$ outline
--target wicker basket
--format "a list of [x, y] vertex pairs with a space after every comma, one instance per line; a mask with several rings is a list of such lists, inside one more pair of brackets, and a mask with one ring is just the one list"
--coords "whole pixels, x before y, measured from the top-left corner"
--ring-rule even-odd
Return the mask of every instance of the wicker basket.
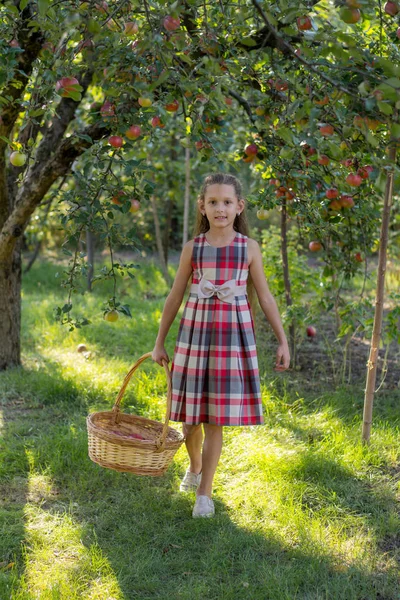
[[117, 397], [112, 411], [92, 413], [87, 418], [88, 442], [90, 459], [101, 466], [119, 471], [129, 472], [139, 475], [160, 476], [165, 472], [184, 439], [181, 433], [168, 426], [172, 400], [171, 377], [167, 361], [163, 359], [163, 364], [167, 377], [167, 410], [164, 424], [138, 416], [125, 414], [120, 411], [120, 403], [126, 388], [133, 374], [142, 362], [151, 356], [151, 353], [146, 353], [136, 362], [127, 374]]

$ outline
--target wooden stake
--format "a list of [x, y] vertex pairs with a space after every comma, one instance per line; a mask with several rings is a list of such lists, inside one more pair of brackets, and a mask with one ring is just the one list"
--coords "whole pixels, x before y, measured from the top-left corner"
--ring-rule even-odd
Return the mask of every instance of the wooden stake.
[[[367, 367], [367, 375], [365, 392], [362, 435], [362, 439], [363, 443], [369, 443], [371, 430], [373, 402], [374, 397], [377, 367], [377, 362], [382, 325], [386, 265], [388, 234], [393, 191], [394, 169], [387, 172], [387, 176], [384, 200], [383, 213], [380, 236], [379, 254], [377, 280], [375, 310], [373, 329], [370, 351]], [[389, 152], [389, 159], [394, 164], [396, 157], [396, 146], [391, 146]]]

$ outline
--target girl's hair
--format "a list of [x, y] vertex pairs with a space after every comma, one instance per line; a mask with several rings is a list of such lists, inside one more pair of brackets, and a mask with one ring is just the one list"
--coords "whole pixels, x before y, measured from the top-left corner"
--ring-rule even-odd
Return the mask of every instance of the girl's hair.
[[[234, 188], [235, 194], [238, 200], [243, 199], [242, 186], [240, 182], [234, 175], [222, 173], [214, 173], [205, 177], [199, 194], [197, 198], [197, 206], [195, 222], [193, 234], [196, 238], [199, 234], [207, 232], [210, 228], [210, 225], [207, 216], [202, 214], [200, 210], [200, 203], [204, 201], [206, 193], [208, 187], [215, 184], [230, 185]], [[233, 226], [234, 230], [248, 237], [249, 237], [249, 228], [246, 211], [246, 207], [235, 218]], [[247, 293], [252, 312], [254, 317], [257, 307], [254, 285], [249, 272], [247, 282]]]

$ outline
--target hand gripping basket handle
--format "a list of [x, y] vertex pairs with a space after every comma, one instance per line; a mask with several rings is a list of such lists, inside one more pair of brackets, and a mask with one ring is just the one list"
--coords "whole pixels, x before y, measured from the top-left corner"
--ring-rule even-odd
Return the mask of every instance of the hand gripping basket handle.
[[[163, 365], [166, 373], [167, 381], [167, 406], [165, 419], [162, 432], [158, 440], [155, 442], [158, 450], [163, 451], [168, 429], [168, 425], [170, 416], [172, 399], [172, 388], [170, 371], [168, 367], [168, 363], [166, 359], [162, 359]], [[120, 419], [120, 403], [125, 392], [127, 386], [132, 376], [141, 363], [148, 358], [152, 356], [152, 352], [148, 352], [139, 358], [135, 364], [131, 368], [125, 377], [121, 388], [115, 401], [112, 411], [114, 415], [113, 419], [114, 423], [118, 423]]]

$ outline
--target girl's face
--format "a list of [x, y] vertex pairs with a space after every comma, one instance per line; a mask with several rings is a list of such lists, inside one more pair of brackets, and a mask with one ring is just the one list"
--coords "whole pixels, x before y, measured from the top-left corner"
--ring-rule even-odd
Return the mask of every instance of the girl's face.
[[238, 200], [233, 186], [225, 184], [215, 184], [207, 186], [204, 200], [200, 205], [200, 210], [203, 215], [206, 215], [211, 226], [223, 229], [228, 226], [232, 226], [237, 214], [242, 212], [245, 204], [243, 199]]

